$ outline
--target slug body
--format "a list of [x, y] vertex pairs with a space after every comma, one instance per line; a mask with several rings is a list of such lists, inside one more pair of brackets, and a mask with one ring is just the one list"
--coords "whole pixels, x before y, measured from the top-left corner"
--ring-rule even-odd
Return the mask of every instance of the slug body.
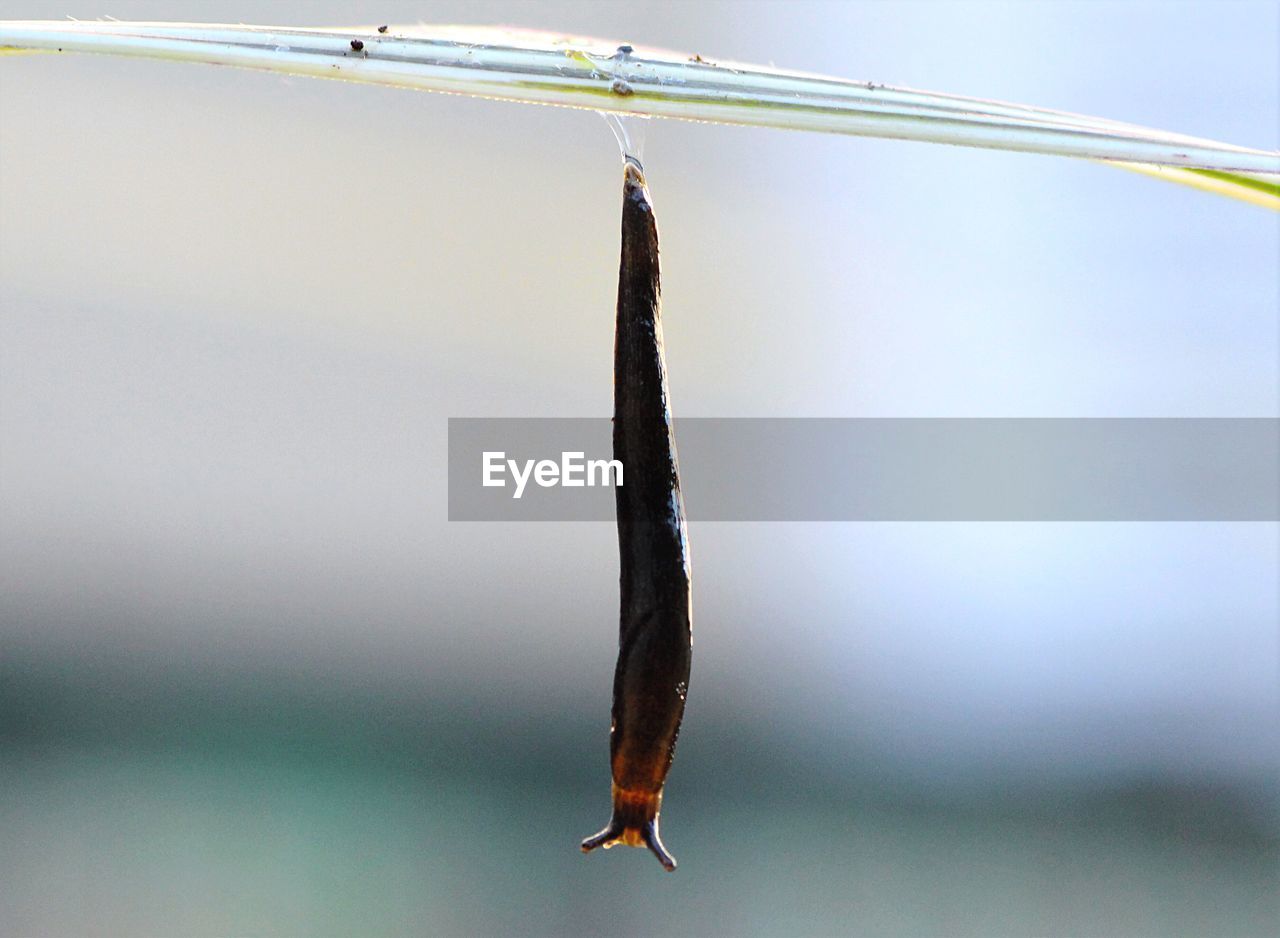
[[582, 843], [583, 852], [620, 843], [650, 849], [668, 871], [677, 865], [659, 839], [659, 818], [663, 787], [670, 767], [683, 714], [691, 663], [690, 564], [677, 458], [669, 408], [661, 323], [657, 228], [640, 164], [629, 157], [625, 165], [621, 255], [616, 323], [613, 452], [624, 468], [623, 484], [615, 489], [621, 573], [620, 643], [613, 692], [611, 752], [613, 814], [608, 827]]

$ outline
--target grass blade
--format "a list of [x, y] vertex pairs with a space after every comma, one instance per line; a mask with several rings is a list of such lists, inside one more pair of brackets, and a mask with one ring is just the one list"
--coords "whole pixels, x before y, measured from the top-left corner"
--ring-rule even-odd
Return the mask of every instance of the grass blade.
[[1095, 159], [1276, 208], [1280, 154], [1090, 117], [1032, 107], [730, 63], [714, 63], [697, 56], [618, 45], [610, 42], [523, 31], [462, 27], [394, 27], [383, 33], [372, 27], [310, 29], [256, 26], [110, 22], [0, 21], [0, 50], [103, 53], [245, 67], [288, 74], [340, 79], [516, 101], [693, 120], [903, 139]]

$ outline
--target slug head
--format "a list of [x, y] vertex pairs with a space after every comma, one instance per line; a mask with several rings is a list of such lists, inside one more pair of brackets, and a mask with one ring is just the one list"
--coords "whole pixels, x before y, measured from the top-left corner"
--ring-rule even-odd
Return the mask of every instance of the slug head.
[[662, 797], [661, 791], [656, 792], [628, 791], [613, 785], [613, 813], [609, 826], [581, 843], [583, 853], [588, 853], [599, 847], [607, 849], [619, 844], [649, 849], [668, 872], [676, 870], [677, 862], [667, 851], [661, 840], [659, 832], [659, 816]]

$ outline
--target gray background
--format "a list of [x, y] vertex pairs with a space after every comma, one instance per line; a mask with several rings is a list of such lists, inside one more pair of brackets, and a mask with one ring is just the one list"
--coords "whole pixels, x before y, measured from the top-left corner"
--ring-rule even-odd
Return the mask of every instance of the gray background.
[[[36, 55], [0, 59], [0, 932], [19, 934], [945, 934], [1260, 935], [1277, 916], [1277, 532], [1275, 524], [706, 524], [692, 528], [696, 646], [689, 710], [662, 820], [677, 874], [636, 850], [581, 857], [575, 845], [607, 819], [607, 726], [616, 623], [616, 536], [609, 524], [469, 525], [446, 522], [447, 417], [608, 415], [620, 179], [617, 148], [597, 115], [166, 63]], [[647, 127], [646, 166], [662, 229], [672, 399], [678, 416], [1277, 417], [1277, 216], [1084, 162], [913, 144], [662, 122]], [[287, 23], [488, 22], [551, 28], [833, 74], [1056, 107], [1276, 149], [1278, 14], [1274, 4], [153, 3], [7, 0], [4, 17], [96, 16]]]

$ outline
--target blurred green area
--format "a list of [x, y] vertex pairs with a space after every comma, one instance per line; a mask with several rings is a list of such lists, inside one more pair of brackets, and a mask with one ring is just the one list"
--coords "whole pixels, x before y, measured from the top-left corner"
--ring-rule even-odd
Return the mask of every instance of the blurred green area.
[[682, 865], [669, 876], [644, 852], [621, 849], [584, 858], [575, 846], [608, 816], [607, 701], [580, 696], [567, 705], [467, 679], [405, 695], [331, 673], [244, 666], [232, 673], [118, 655], [50, 658], [10, 642], [0, 663], [0, 818], [4, 831], [0, 917], [11, 934], [588, 934], [1149, 935], [1266, 935], [1280, 912], [1275, 887], [1280, 841], [1259, 810], [1267, 793], [1142, 778], [1110, 786], [1043, 784], [925, 787], [881, 752], [834, 747], [700, 708], [695, 693], [663, 814], [664, 834]]

